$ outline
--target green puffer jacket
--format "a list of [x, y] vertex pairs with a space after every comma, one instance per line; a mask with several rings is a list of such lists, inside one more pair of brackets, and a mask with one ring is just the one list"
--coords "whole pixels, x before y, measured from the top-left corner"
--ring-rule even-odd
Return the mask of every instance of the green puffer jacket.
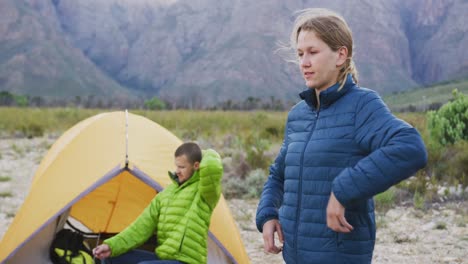
[[207, 263], [207, 237], [212, 212], [220, 198], [223, 169], [220, 155], [212, 149], [203, 150], [203, 156], [199, 169], [185, 182], [179, 186], [173, 175], [169, 173], [174, 183], [170, 185], [156, 196], [137, 219], [129, 226], [117, 235], [104, 241], [112, 249], [112, 256], [120, 255], [143, 244], [151, 235], [156, 234], [158, 245], [154, 251], [160, 259], [178, 260], [187, 263]]

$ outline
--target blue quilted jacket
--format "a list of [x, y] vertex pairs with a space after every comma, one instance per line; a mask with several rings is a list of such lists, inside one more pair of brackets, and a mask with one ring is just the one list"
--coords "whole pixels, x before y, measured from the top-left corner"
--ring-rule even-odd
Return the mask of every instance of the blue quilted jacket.
[[[257, 228], [261, 232], [265, 222], [272, 219], [279, 219], [284, 234], [283, 257], [287, 264], [328, 263], [371, 263], [376, 231], [374, 212], [373, 196], [386, 190], [393, 185], [409, 177], [426, 164], [427, 155], [423, 141], [417, 131], [408, 124], [392, 115], [377, 93], [371, 90], [358, 87], [349, 75], [345, 86], [340, 90], [337, 84], [320, 93], [320, 108], [316, 109], [317, 101], [313, 88], [299, 94], [303, 100], [294, 106], [289, 113], [286, 125], [284, 140], [278, 156], [270, 168], [270, 175], [264, 187], [257, 211], [256, 220]], [[345, 218], [355, 229], [349, 233], [337, 233], [326, 226], [326, 209], [331, 191], [345, 208]]]

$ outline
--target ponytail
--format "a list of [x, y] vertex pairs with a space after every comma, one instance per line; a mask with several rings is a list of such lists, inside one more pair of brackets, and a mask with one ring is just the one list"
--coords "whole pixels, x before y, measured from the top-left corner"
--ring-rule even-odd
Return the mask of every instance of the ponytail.
[[355, 66], [355, 64], [352, 58], [350, 57], [348, 57], [343, 68], [341, 69], [339, 74], [338, 77], [338, 81], [340, 84], [339, 90], [341, 90], [345, 84], [347, 79], [348, 74], [352, 74], [352, 78], [355, 83], [358, 83], [358, 72]]

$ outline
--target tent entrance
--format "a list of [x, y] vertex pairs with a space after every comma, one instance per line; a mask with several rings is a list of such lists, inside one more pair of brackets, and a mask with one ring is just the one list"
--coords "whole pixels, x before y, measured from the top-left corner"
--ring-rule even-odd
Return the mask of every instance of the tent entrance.
[[158, 192], [138, 178], [131, 174], [130, 170], [122, 170], [118, 175], [101, 185], [82, 198], [71, 207], [70, 215], [93, 233], [117, 233], [121, 231], [136, 219]]

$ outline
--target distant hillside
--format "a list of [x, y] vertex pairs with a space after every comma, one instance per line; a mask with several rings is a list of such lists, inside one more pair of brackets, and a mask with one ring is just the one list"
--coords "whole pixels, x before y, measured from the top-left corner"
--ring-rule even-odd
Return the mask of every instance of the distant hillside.
[[285, 101], [296, 100], [298, 92], [305, 87], [296, 65], [288, 64], [277, 51], [279, 42], [287, 42], [295, 11], [308, 7], [328, 7], [341, 13], [349, 22], [355, 37], [356, 61], [360, 74], [360, 85], [377, 90], [382, 94], [402, 91], [419, 86], [468, 76], [468, 53], [464, 51], [468, 45], [467, 23], [468, 5], [467, 0], [432, 0], [428, 1], [384, 0], [343, 1], [339, 0], [257, 0], [201, 0], [195, 1], [165, 0], [2, 0], [0, 6], [0, 90], [54, 97], [99, 96], [129, 98], [137, 95], [147, 97], [156, 95], [175, 105], [202, 107], [229, 101], [243, 101], [247, 98], [273, 98]]
[[76, 48], [65, 38], [61, 29], [52, 3], [45, 1], [29, 1], [1, 0], [0, 5], [0, 91], [5, 90], [16, 93], [47, 98], [62, 97], [68, 97], [73, 98], [77, 96], [85, 97], [91, 95], [98, 97], [110, 97], [116, 100], [136, 97], [133, 92], [124, 88], [105, 73], [85, 56], [80, 49]]
[[403, 92], [395, 93], [384, 97], [384, 100], [389, 107], [394, 111], [423, 110], [427, 110], [432, 108], [436, 108], [447, 102], [453, 98], [452, 91], [456, 89], [468, 96], [468, 78], [463, 80], [461, 80], [438, 84], [433, 86], [425, 87]]

